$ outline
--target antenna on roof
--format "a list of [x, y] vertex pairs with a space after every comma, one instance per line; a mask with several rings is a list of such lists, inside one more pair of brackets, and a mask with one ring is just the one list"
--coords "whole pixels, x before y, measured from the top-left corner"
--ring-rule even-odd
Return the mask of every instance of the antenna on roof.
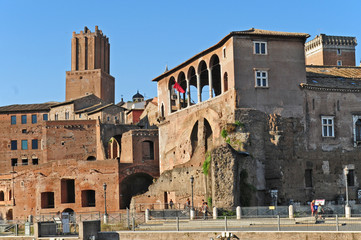
[[165, 71], [163, 72], [167, 72], [168, 71], [168, 67], [166, 63]]

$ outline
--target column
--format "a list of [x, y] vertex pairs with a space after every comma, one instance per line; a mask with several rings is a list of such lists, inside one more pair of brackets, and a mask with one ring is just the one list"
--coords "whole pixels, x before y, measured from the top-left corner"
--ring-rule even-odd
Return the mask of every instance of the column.
[[197, 81], [197, 88], [198, 102], [199, 103], [202, 101], [201, 96], [201, 89], [200, 78], [200, 74], [197, 73], [196, 75]]
[[181, 108], [181, 96], [179, 91], [177, 89], [177, 107], [179, 111]]
[[212, 74], [212, 68], [210, 68], [212, 67], [208, 68], [208, 72], [209, 88], [209, 98], [212, 98], [213, 96], [212, 91], [213, 87]]
[[171, 114], [172, 112], [171, 97], [171, 90], [168, 90], [168, 113]]
[[188, 79], [186, 79], [187, 85], [187, 105], [189, 108], [191, 104], [191, 100], [190, 87], [190, 83]]
[[222, 67], [220, 63], [219, 62], [220, 70], [220, 76], [221, 74], [220, 79], [221, 83], [220, 81], [221, 87], [221, 93], [224, 93], [224, 73], [222, 73]]

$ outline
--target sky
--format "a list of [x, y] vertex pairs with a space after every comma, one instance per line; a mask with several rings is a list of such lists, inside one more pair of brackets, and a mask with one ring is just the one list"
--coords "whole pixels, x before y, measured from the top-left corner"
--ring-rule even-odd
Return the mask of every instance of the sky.
[[[65, 0], [57, 1], [43, 0], [0, 0], [0, 20], [1, 24], [0, 39], [0, 105], [43, 103], [51, 101], [65, 102], [65, 72], [71, 70], [71, 44], [72, 32], [80, 32], [86, 26], [93, 32], [97, 24], [110, 41], [110, 73], [115, 79], [115, 103], [119, 102], [122, 97], [127, 101], [138, 91], [147, 99], [157, 96], [157, 83], [150, 81], [163, 73], [167, 65], [169, 70], [200, 52], [214, 45], [230, 32], [254, 28], [277, 31], [310, 33], [309, 41], [322, 32], [328, 35], [355, 36], [361, 42], [361, 0], [352, 0], [341, 2], [333, 0], [278, 1], [260, 0], [256, 1], [234, 0], [215, 1], [211, 0], [185, 0], [181, 1], [173, 0], [163, 1], [151, 0], [97, 0]], [[356, 47], [356, 64], [360, 66], [361, 56], [361, 44]]]

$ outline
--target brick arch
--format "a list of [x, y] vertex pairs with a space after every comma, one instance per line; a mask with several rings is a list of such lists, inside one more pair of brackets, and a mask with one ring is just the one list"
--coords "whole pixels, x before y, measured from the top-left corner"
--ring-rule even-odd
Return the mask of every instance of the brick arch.
[[209, 62], [209, 68], [211, 69], [212, 81], [212, 88], [213, 96], [217, 96], [221, 94], [222, 92], [221, 73], [221, 67], [219, 58], [217, 54], [213, 54]]

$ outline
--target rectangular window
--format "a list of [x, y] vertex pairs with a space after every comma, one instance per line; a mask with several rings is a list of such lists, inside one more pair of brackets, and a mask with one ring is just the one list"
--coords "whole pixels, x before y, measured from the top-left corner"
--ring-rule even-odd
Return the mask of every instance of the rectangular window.
[[65, 112], [65, 119], [68, 120], [69, 118], [69, 112]]
[[337, 55], [341, 55], [341, 49], [337, 49]]
[[28, 141], [26, 140], [21, 140], [21, 149], [23, 150], [27, 150], [28, 148]]
[[38, 140], [37, 139], [33, 139], [32, 142], [32, 149], [38, 149]]
[[14, 115], [15, 116], [11, 116], [11, 125], [15, 125], [16, 123], [16, 116]]
[[306, 169], [305, 172], [305, 186], [308, 187], [312, 187], [312, 169]]
[[32, 125], [33, 124], [37, 123], [37, 115], [32, 115], [31, 117], [32, 121]]
[[18, 159], [16, 158], [12, 158], [11, 161], [11, 166], [17, 166], [18, 163]]
[[322, 136], [325, 137], [334, 137], [334, 117], [330, 116], [332, 117], [323, 117], [321, 118], [322, 124]]
[[48, 114], [43, 114], [43, 119], [44, 121], [48, 121]]
[[54, 119], [57, 120], [58, 120], [58, 116], [57, 112], [54, 116]]
[[354, 181], [354, 169], [349, 169], [349, 171], [347, 175], [347, 182], [349, 187], [351, 187], [355, 186]]
[[28, 165], [28, 159], [22, 159], [22, 165]]
[[27, 122], [27, 116], [26, 115], [22, 115], [21, 118], [21, 122], [22, 124], [26, 124]]
[[54, 208], [54, 192], [42, 192], [41, 195], [41, 208], [43, 209], [50, 208]]
[[17, 140], [11, 140], [11, 150], [17, 150]]
[[33, 166], [34, 165], [38, 165], [38, 158], [33, 158], [32, 161]]
[[255, 73], [255, 86], [258, 87], [268, 87], [268, 72], [266, 71], [256, 70]]
[[341, 60], [337, 60], [337, 66], [342, 66], [342, 61]]
[[267, 53], [267, 42], [260, 42], [256, 41], [255, 43], [254, 41], [254, 54], [266, 55]]
[[83, 117], [82, 116], [81, 112], [80, 114], [79, 112], [79, 118]]

